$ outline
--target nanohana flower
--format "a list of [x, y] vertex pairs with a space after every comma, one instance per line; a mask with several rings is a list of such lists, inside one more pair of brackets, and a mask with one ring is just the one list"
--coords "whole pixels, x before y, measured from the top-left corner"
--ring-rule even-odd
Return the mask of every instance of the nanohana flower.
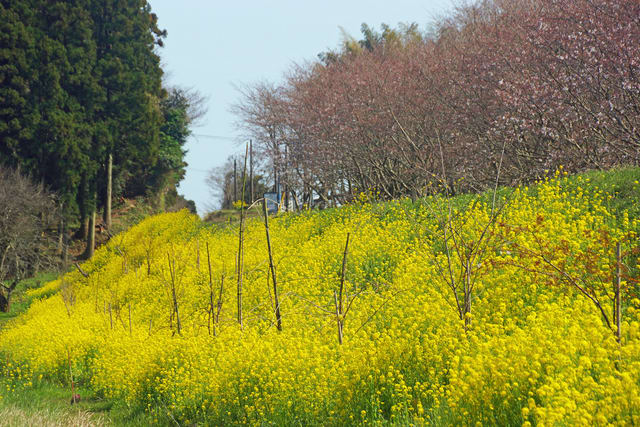
[[[494, 222], [491, 205], [479, 202], [457, 212], [447, 225], [446, 201], [370, 203], [368, 196], [342, 209], [272, 219], [270, 227], [283, 331], [276, 330], [274, 289], [263, 224], [258, 219], [247, 222], [244, 244], [242, 287], [243, 326], [238, 325], [238, 229], [210, 227], [185, 211], [151, 217], [113, 239], [82, 267], [89, 278], [73, 271], [29, 294], [34, 299], [28, 311], [0, 332], [0, 365], [9, 393], [15, 385], [28, 386], [46, 379], [68, 381], [69, 370], [106, 396], [145, 408], [156, 417], [168, 416], [178, 421], [220, 424], [296, 421], [302, 424], [341, 424], [345, 420], [413, 424], [629, 424], [640, 416], [640, 326], [638, 298], [628, 301], [620, 347], [597, 306], [574, 286], [571, 279], [587, 284], [611, 322], [612, 242], [638, 235], [639, 224], [623, 214], [621, 222], [607, 207], [607, 194], [567, 186], [564, 173], [535, 187], [517, 189]], [[461, 310], [467, 296], [469, 309]]]

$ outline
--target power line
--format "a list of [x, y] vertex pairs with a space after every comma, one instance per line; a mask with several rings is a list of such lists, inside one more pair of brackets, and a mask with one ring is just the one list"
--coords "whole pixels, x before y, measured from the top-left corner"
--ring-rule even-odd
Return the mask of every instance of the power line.
[[216, 135], [198, 134], [193, 134], [191, 135], [197, 138], [202, 138], [215, 139], [224, 140], [237, 141], [241, 141], [244, 139], [237, 137], [233, 137]]

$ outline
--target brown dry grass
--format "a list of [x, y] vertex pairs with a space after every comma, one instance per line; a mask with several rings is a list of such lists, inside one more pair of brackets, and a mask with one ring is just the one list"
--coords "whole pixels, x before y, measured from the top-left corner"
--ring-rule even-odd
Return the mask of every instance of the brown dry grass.
[[10, 406], [0, 409], [0, 427], [24, 427], [28, 426], [57, 427], [63, 427], [72, 426], [77, 427], [104, 426], [109, 424], [103, 417], [86, 411], [74, 409], [64, 410], [55, 409], [47, 410], [40, 409], [26, 411], [25, 409], [14, 406]]

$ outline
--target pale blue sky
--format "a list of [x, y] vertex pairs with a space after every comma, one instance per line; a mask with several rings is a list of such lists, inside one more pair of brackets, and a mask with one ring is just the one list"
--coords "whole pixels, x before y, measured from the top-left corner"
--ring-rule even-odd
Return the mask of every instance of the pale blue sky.
[[[207, 115], [187, 144], [187, 174], [178, 191], [195, 201], [200, 214], [204, 214], [208, 206], [215, 206], [219, 203], [211, 197], [205, 182], [208, 170], [223, 164], [228, 156], [241, 151], [238, 145], [240, 134], [233, 125], [235, 117], [228, 112], [229, 106], [239, 98], [234, 86], [264, 80], [278, 82], [292, 64], [316, 59], [318, 53], [337, 47], [341, 39], [340, 26], [355, 38], [360, 38], [360, 27], [363, 21], [379, 30], [381, 22], [394, 27], [399, 23], [417, 22], [422, 29], [439, 16], [446, 14], [452, 7], [452, 0], [355, 0], [299, 1], [291, 0], [253, 1], [175, 0], [148, 0], [153, 10], [158, 15], [160, 27], [168, 31], [164, 49], [160, 50], [169, 84], [194, 88], [209, 98]], [[225, 138], [210, 138], [197, 135], [211, 135]]]

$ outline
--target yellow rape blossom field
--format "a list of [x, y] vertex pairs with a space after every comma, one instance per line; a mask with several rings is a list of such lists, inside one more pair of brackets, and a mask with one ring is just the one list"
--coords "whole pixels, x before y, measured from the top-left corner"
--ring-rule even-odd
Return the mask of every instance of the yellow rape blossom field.
[[[238, 227], [212, 227], [186, 211], [152, 217], [114, 238], [78, 269], [30, 293], [36, 302], [0, 333], [0, 370], [14, 385], [0, 394], [11, 393], [11, 387], [30, 387], [42, 380], [84, 384], [100, 394], [148, 412], [159, 422], [213, 425], [243, 424], [308, 425], [636, 425], [640, 424], [640, 318], [636, 282], [639, 220], [610, 211], [607, 194], [586, 185], [566, 185], [567, 179], [559, 175], [530, 189], [524, 187], [502, 193], [494, 205], [490, 196], [453, 206], [443, 197], [380, 203], [359, 202], [334, 210], [281, 215], [269, 221], [283, 330], [276, 328], [275, 301], [264, 223], [258, 218], [246, 222], [242, 271], [242, 327], [238, 321]], [[614, 305], [616, 280], [621, 282], [620, 336], [618, 341]], [[621, 243], [620, 264], [616, 255], [616, 244]], [[342, 345], [339, 341], [338, 324], [342, 327]]]

